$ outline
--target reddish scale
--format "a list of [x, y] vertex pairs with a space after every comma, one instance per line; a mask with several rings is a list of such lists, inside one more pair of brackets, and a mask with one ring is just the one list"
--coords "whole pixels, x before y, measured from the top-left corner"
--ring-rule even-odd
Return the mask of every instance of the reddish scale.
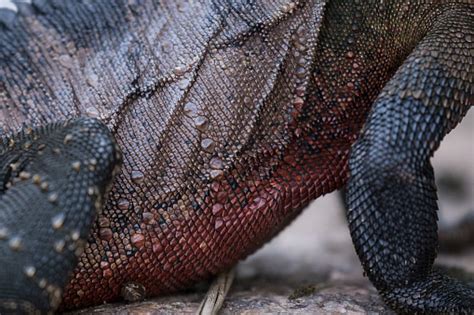
[[[347, 177], [347, 160], [350, 141], [346, 141], [337, 146], [327, 148], [324, 142], [312, 142], [315, 147], [320, 146], [326, 149], [319, 154], [304, 152], [295, 141], [287, 150], [282, 161], [270, 179], [251, 177], [233, 184], [234, 189], [225, 178], [214, 180], [209, 186], [210, 193], [200, 214], [189, 210], [189, 216], [185, 221], [173, 220], [156, 233], [158, 214], [155, 209], [146, 210], [142, 215], [143, 223], [141, 230], [132, 234], [129, 241], [121, 236], [116, 239], [122, 239], [126, 249], [135, 251], [133, 255], [111, 257], [109, 262], [101, 262], [98, 274], [91, 279], [87, 274], [77, 273], [70, 286], [81, 287], [80, 294], [71, 287], [66, 290], [65, 301], [68, 305], [83, 306], [117, 299], [124, 282], [135, 282], [145, 285], [147, 295], [157, 295], [176, 291], [231, 266], [258, 248], [295, 216], [312, 200], [343, 185]], [[112, 241], [112, 230], [108, 227], [109, 221], [101, 219], [99, 232], [102, 242]], [[307, 133], [299, 137], [310, 141], [310, 135]], [[125, 208], [125, 202], [119, 201], [118, 208]], [[240, 201], [248, 200], [246, 206], [240, 207]], [[213, 160], [212, 165], [222, 167], [218, 161]], [[89, 260], [100, 261], [100, 256]], [[115, 263], [117, 259], [122, 259], [122, 264]], [[331, 128], [330, 121], [326, 127]], [[351, 140], [354, 135], [348, 135]]]

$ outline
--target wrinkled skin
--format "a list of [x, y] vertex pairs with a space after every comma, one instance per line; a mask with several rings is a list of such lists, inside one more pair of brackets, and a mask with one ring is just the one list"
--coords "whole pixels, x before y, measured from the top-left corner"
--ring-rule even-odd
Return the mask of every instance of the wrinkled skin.
[[[155, 7], [149, 0], [126, 4], [114, 1], [19, 4], [19, 14], [4, 13], [0, 33], [0, 122], [4, 136], [0, 153], [1, 180], [4, 184], [0, 194], [0, 263], [8, 265], [8, 271], [0, 271], [0, 308], [6, 312], [42, 310], [59, 307], [67, 309], [117, 300], [123, 287], [130, 283], [143, 285], [150, 296], [176, 291], [223, 271], [257, 249], [296, 216], [312, 200], [347, 184], [348, 220], [355, 247], [366, 273], [388, 305], [401, 313], [471, 313], [474, 309], [474, 291], [465, 285], [431, 270], [437, 247], [436, 190], [429, 160], [444, 136], [461, 120], [473, 102], [473, 6], [466, 3], [377, 1], [210, 1], [163, 1]], [[112, 182], [113, 170], [120, 162], [119, 149], [124, 163]], [[25, 124], [37, 128], [14, 135]], [[48, 124], [71, 119], [67, 124]]]

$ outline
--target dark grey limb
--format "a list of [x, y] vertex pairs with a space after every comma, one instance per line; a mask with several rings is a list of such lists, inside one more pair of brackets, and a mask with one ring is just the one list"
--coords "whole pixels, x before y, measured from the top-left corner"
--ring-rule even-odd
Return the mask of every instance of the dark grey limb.
[[350, 162], [351, 176], [348, 185], [347, 202], [349, 206], [348, 217], [352, 239], [365, 271], [386, 302], [397, 312], [411, 314], [417, 313], [438, 314], [453, 313], [470, 314], [474, 313], [474, 290], [461, 282], [432, 270], [432, 265], [437, 253], [437, 197], [433, 171], [430, 159], [445, 135], [460, 121], [472, 104], [474, 63], [472, 58], [474, 29], [472, 7], [466, 7], [444, 13], [436, 26], [415, 49], [386, 86], [376, 101], [367, 121], [361, 137], [353, 147]]
[[120, 159], [118, 151], [110, 133], [102, 123], [93, 119], [79, 119], [71, 121], [51, 124], [34, 130], [24, 129], [19, 134], [1, 139], [0, 150], [0, 314], [35, 313], [44, 312], [56, 309], [61, 301], [62, 291], [75, 264], [84, 247], [90, 226], [97, 211], [101, 209], [106, 188], [111, 181], [114, 168]]

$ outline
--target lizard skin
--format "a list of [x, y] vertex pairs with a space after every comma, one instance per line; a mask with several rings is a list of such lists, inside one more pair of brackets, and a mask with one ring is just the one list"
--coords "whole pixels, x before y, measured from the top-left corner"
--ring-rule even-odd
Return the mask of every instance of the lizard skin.
[[[389, 305], [399, 312], [473, 312], [473, 289], [431, 271], [436, 245], [436, 205], [429, 159], [444, 135], [457, 124], [472, 104], [472, 62], [473, 8], [469, 3], [435, 1], [413, 2], [316, 1], [202, 1], [188, 2], [164, 1], [155, 6], [150, 2], [87, 2], [67, 3], [39, 1], [30, 5], [18, 4], [19, 14], [6, 13], [0, 34], [1, 86], [0, 119], [4, 135], [1, 167], [9, 169], [8, 158], [19, 149], [10, 143], [32, 143], [32, 150], [41, 150], [37, 135], [52, 122], [87, 116], [102, 121], [107, 130], [91, 119], [72, 121], [57, 131], [48, 129], [46, 144], [52, 143], [57, 134], [79, 138], [77, 152], [90, 143], [90, 129], [107, 139], [97, 146], [108, 148], [98, 156], [95, 150], [80, 158], [67, 156], [64, 163], [86, 173], [91, 159], [100, 160], [100, 195], [105, 194], [104, 178], [109, 178], [117, 159], [114, 140], [123, 152], [123, 165], [91, 227], [88, 238], [85, 225], [74, 244], [87, 237], [86, 245], [66, 286], [67, 273], [52, 275], [27, 255], [14, 271], [23, 282], [8, 288], [12, 275], [1, 275], [0, 297], [23, 300], [25, 285], [36, 286], [41, 295], [24, 304], [8, 301], [2, 307], [55, 308], [62, 298], [62, 310], [118, 300], [121, 288], [132, 282], [144, 285], [149, 296], [177, 291], [228, 268], [261, 246], [301, 211], [312, 199], [348, 184], [349, 222], [354, 244], [369, 277]], [[5, 171], [4, 183], [34, 180], [20, 171]], [[53, 266], [63, 255], [49, 247], [38, 254]], [[10, 136], [25, 124], [39, 127], [29, 136]], [[9, 254], [13, 231], [19, 225], [12, 224], [1, 248]], [[56, 194], [60, 204], [68, 202], [62, 193]], [[15, 189], [5, 186], [5, 196]], [[43, 226], [51, 227], [49, 216]]]

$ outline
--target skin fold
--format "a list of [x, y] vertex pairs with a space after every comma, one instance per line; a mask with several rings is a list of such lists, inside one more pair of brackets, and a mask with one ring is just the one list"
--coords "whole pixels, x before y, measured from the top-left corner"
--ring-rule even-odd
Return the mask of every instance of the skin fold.
[[460, 1], [246, 1], [242, 0], [164, 1], [84, 1], [64, 2], [47, 0], [18, 5], [18, 12], [0, 12], [0, 184], [0, 266], [9, 266], [0, 272], [0, 312], [40, 312], [70, 309], [119, 300], [123, 287], [140, 284], [148, 297], [178, 291], [229, 268], [262, 246], [294, 218], [313, 199], [347, 185], [348, 222], [355, 248], [367, 275], [388, 305], [399, 313], [473, 313], [474, 289], [431, 270], [437, 247], [437, 209], [433, 170], [429, 160], [445, 135], [459, 123], [473, 103], [474, 5]]

